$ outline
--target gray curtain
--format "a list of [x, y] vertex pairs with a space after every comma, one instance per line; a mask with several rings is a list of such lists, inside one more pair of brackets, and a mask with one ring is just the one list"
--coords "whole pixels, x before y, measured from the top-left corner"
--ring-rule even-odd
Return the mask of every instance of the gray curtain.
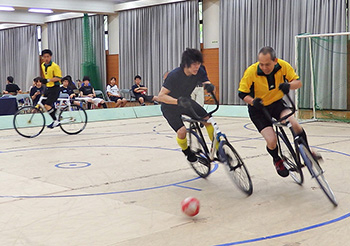
[[18, 84], [22, 91], [26, 92], [32, 84], [33, 78], [40, 76], [40, 64], [38, 47], [37, 26], [35, 25], [28, 26], [9, 29], [0, 31], [0, 65], [1, 91], [5, 89], [7, 76], [14, 76], [14, 83]]
[[[268, 45], [275, 48], [278, 57], [287, 61], [294, 67], [295, 61], [295, 47], [294, 36], [301, 33], [319, 33], [342, 32], [346, 31], [346, 11], [345, 0], [235, 0], [220, 0], [220, 96], [222, 104], [243, 104], [244, 102], [238, 97], [237, 92], [240, 80], [246, 68], [257, 60], [257, 53], [261, 47]], [[305, 78], [301, 76], [302, 82], [306, 83]]]
[[[71, 75], [74, 80], [80, 79], [81, 80], [84, 75], [82, 73], [83, 51], [83, 18], [73, 19], [49, 23], [48, 24], [48, 48], [52, 50], [53, 54], [53, 61], [59, 65], [62, 71], [62, 76]], [[104, 38], [104, 22], [103, 15], [96, 15], [94, 16], [89, 16], [92, 39], [92, 48], [95, 52], [96, 56], [96, 63], [99, 69], [99, 73], [101, 78], [102, 84], [105, 88], [106, 74], [106, 58]]]
[[149, 94], [158, 94], [162, 84], [162, 76], [166, 71], [171, 70], [180, 65], [182, 51], [183, 52], [187, 47], [200, 49], [199, 36], [198, 0], [191, 0], [182, 2], [132, 10], [120, 12], [120, 40], [119, 44], [120, 49], [119, 60], [120, 67], [119, 80], [119, 87], [130, 89], [134, 82], [134, 76], [138, 74], [142, 77], [142, 83], [149, 88]]

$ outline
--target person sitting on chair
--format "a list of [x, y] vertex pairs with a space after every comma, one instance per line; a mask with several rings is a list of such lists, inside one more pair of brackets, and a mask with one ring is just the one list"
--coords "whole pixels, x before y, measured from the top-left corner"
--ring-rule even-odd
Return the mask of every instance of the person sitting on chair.
[[158, 104], [157, 101], [157, 96], [149, 95], [147, 95], [147, 92], [148, 88], [141, 84], [141, 76], [137, 75], [134, 77], [135, 83], [132, 87], [132, 91], [133, 91], [137, 101], [142, 105], [140, 106], [145, 106], [145, 101], [148, 102], [154, 102], [155, 105]]
[[84, 76], [83, 79], [83, 84], [80, 88], [79, 90], [80, 92], [80, 97], [84, 98], [87, 103], [88, 101], [88, 106], [89, 110], [91, 107], [91, 103], [92, 103], [96, 106], [102, 105], [104, 107], [102, 108], [107, 108], [107, 106], [104, 100], [100, 98], [96, 98], [95, 90], [94, 89], [90, 84], [90, 79], [88, 76]]
[[17, 95], [18, 93], [22, 93], [21, 89], [17, 86], [19, 85], [13, 83], [14, 79], [12, 76], [8, 76], [7, 79], [7, 84], [5, 90], [4, 89], [3, 94]]
[[110, 83], [107, 87], [107, 95], [111, 101], [117, 102], [116, 103], [116, 107], [123, 107], [126, 105], [127, 101], [125, 98], [121, 97], [118, 86], [116, 84], [116, 79], [117, 78], [113, 77], [110, 79]]
[[41, 79], [43, 78], [39, 77], [37, 77], [33, 79], [35, 86], [32, 87], [30, 91], [30, 95], [33, 102], [33, 106], [37, 105], [38, 101], [39, 101], [40, 97], [44, 92], [45, 88], [42, 86]]

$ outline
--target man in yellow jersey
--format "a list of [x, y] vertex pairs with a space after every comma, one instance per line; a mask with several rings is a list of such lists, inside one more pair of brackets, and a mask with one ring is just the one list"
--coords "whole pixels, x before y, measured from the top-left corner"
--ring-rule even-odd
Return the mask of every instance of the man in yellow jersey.
[[[288, 94], [290, 89], [294, 90], [299, 88], [303, 85], [291, 65], [287, 62], [281, 59], [277, 59], [275, 50], [268, 46], [261, 48], [258, 54], [258, 61], [247, 68], [240, 82], [239, 89], [239, 97], [247, 103], [250, 118], [267, 143], [267, 151], [272, 156], [274, 164], [279, 175], [286, 178], [290, 173], [283, 164], [283, 160], [280, 158], [278, 153], [277, 138], [273, 129], [271, 121], [265, 117], [262, 108], [265, 107], [273, 118], [279, 119], [290, 112], [283, 99], [284, 94]], [[295, 132], [307, 142], [306, 133], [292, 115], [289, 119]]]
[[60, 90], [60, 81], [62, 77], [61, 70], [59, 66], [55, 63], [51, 61], [52, 55], [52, 51], [48, 49], [42, 50], [42, 58], [43, 62], [41, 65], [44, 77], [41, 81], [47, 88], [44, 94], [47, 98], [44, 102], [44, 106], [54, 121], [47, 127], [51, 129], [60, 125], [59, 121], [57, 119], [55, 114], [56, 110], [54, 104], [59, 96]]

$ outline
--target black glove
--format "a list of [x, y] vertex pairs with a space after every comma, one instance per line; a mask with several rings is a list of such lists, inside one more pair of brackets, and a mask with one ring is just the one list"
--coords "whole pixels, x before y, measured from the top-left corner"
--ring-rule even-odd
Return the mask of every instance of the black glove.
[[204, 89], [207, 90], [208, 93], [210, 93], [214, 91], [215, 87], [213, 84], [204, 84]]
[[261, 110], [264, 106], [262, 103], [262, 99], [260, 98], [255, 98], [253, 101], [253, 106], [256, 108]]
[[190, 108], [191, 106], [191, 99], [188, 97], [180, 97], [177, 99], [177, 103], [180, 107], [181, 106], [185, 108]]
[[40, 81], [42, 84], [45, 84], [49, 81], [47, 79], [43, 78], [41, 78]]
[[285, 94], [288, 94], [290, 90], [290, 84], [287, 82], [285, 82], [279, 85], [279, 89]]

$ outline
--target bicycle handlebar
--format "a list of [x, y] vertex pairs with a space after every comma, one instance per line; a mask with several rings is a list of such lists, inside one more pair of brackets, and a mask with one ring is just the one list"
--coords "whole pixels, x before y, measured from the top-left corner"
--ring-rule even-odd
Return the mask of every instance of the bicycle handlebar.
[[211, 96], [214, 100], [216, 105], [215, 109], [209, 112], [204, 116], [202, 117], [198, 116], [198, 114], [196, 113], [191, 105], [186, 105], [188, 106], [190, 110], [193, 115], [193, 117], [192, 118], [197, 121], [207, 121], [204, 118], [208, 116], [211, 117], [213, 113], [215, 113], [219, 108], [219, 103], [214, 93], [215, 92], [210, 92]]
[[291, 98], [289, 94], [285, 94], [288, 99], [288, 100], [291, 104], [291, 107], [289, 107], [291, 110], [292, 111], [288, 114], [282, 117], [278, 120], [273, 120], [272, 116], [270, 115], [265, 106], [262, 109], [267, 119], [269, 119], [273, 124], [276, 123], [282, 123], [280, 122], [284, 121], [291, 116], [296, 112], [296, 108], [294, 103]]

